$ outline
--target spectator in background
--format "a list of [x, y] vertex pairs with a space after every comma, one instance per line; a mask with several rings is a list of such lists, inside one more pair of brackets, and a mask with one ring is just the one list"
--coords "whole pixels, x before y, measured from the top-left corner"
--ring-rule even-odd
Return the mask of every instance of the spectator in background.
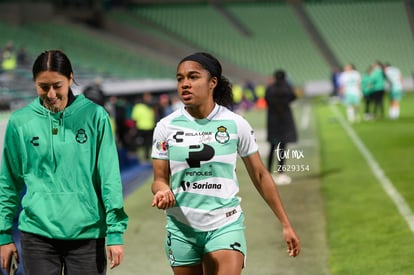
[[251, 81], [247, 79], [244, 82], [243, 89], [244, 93], [251, 104], [254, 105], [256, 102], [258, 98], [257, 94], [256, 93], [256, 89], [255, 84]]
[[131, 119], [135, 121], [136, 125], [137, 133], [137, 152], [139, 156], [141, 149], [143, 150], [143, 156], [144, 160], [150, 160], [150, 153], [152, 144], [152, 140], [153, 130], [155, 126], [156, 120], [156, 116], [152, 100], [152, 96], [150, 92], [145, 92], [142, 97], [142, 101], [135, 104], [133, 107], [131, 115]]
[[342, 95], [344, 103], [346, 107], [346, 110], [348, 121], [352, 123], [360, 121], [359, 109], [360, 103], [362, 97], [361, 86], [361, 77], [360, 73], [356, 70], [355, 66], [351, 64], [347, 64], [344, 68], [344, 70], [340, 77], [339, 81], [340, 85], [340, 94]]
[[240, 114], [244, 112], [245, 110], [245, 106], [243, 92], [243, 88], [240, 84], [236, 84], [236, 83], [232, 85], [233, 99], [233, 109], [235, 112]]
[[331, 79], [332, 91], [330, 95], [331, 99], [331, 100], [336, 101], [339, 96], [339, 80], [341, 73], [341, 71], [339, 67], [335, 66], [332, 68], [331, 75]]
[[83, 92], [84, 96], [100, 106], [104, 106], [106, 102], [105, 101], [105, 96], [101, 86], [102, 80], [101, 78], [96, 78], [93, 82], [87, 85], [83, 90]]
[[389, 112], [389, 118], [393, 120], [398, 119], [400, 114], [400, 102], [402, 98], [403, 93], [402, 80], [402, 76], [401, 72], [397, 67], [393, 66], [390, 64], [386, 64], [385, 69], [385, 74], [390, 85], [389, 97], [390, 101]]
[[17, 53], [17, 65], [20, 67], [27, 67], [29, 64], [28, 55], [27, 57], [26, 49], [24, 47], [20, 47]]
[[17, 56], [14, 47], [13, 42], [9, 41], [4, 49], [2, 53], [2, 71], [8, 75], [9, 77], [13, 77], [13, 74], [17, 66]]
[[240, 103], [234, 102], [234, 103], [238, 105], [234, 105], [230, 108], [235, 109], [240, 109], [244, 111], [248, 111], [252, 109], [255, 105], [256, 99], [257, 101], [257, 96], [255, 92], [255, 85], [249, 80], [245, 80], [242, 86], [240, 86], [241, 90], [237, 91], [234, 92], [236, 96], [237, 92], [241, 92], [241, 98]]
[[[71, 88], [74, 78], [71, 62], [63, 52], [54, 50], [42, 52], [35, 60], [32, 71], [35, 88], [38, 96], [27, 106], [15, 112], [10, 116], [5, 135], [0, 174], [0, 244], [1, 266], [7, 270], [11, 257], [18, 257], [18, 252], [12, 236], [13, 220], [21, 204], [18, 227], [21, 232], [21, 246], [25, 274], [106, 274], [108, 257], [111, 269], [119, 265], [124, 257], [123, 234], [127, 226], [128, 218], [124, 211], [121, 179], [116, 148], [107, 112], [100, 106], [81, 95], [74, 96]], [[25, 193], [21, 199], [24, 188]]]
[[111, 118], [113, 129], [116, 139], [118, 148], [126, 148], [125, 138], [126, 134], [125, 126], [126, 115], [125, 104], [125, 100], [116, 96], [112, 96], [106, 101], [104, 106]]
[[384, 71], [383, 66], [381, 62], [378, 61], [373, 64], [373, 67], [370, 76], [370, 80], [369, 80], [372, 91], [371, 97], [374, 105], [373, 114], [374, 118], [378, 119], [379, 118], [384, 118], [384, 99], [386, 80]]
[[162, 94], [159, 96], [159, 100], [157, 108], [157, 113], [156, 122], [157, 122], [164, 117], [170, 114], [174, 111], [173, 107], [171, 104], [170, 99], [168, 94]]
[[[291, 178], [282, 171], [285, 169], [277, 169], [282, 168], [285, 163], [285, 158], [283, 157], [288, 143], [295, 142], [297, 141], [297, 133], [293, 115], [289, 104], [297, 98], [292, 87], [288, 82], [286, 72], [283, 70], [277, 70], [274, 74], [274, 82], [267, 87], [265, 94], [265, 98], [267, 106], [267, 140], [270, 144], [270, 148], [267, 163], [267, 167], [270, 172], [276, 171], [275, 182], [280, 185], [291, 183]], [[277, 168], [273, 167], [273, 163], [275, 156], [275, 151], [278, 164]]]

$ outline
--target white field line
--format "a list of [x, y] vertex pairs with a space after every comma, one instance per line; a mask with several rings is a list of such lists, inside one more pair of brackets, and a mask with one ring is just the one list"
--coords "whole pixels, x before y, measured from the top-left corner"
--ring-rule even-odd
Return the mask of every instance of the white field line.
[[403, 218], [405, 219], [409, 226], [410, 230], [414, 233], [414, 216], [412, 211], [402, 196], [394, 186], [391, 181], [386, 175], [365, 145], [358, 136], [353, 129], [339, 112], [335, 105], [330, 105], [331, 111], [336, 115], [339, 122], [348, 135], [357, 147], [366, 160], [373, 173], [387, 194], [395, 204]]

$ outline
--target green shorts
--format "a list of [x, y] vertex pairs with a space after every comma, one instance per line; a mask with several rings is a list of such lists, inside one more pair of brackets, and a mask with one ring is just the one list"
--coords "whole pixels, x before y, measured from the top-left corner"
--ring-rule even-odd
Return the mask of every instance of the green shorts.
[[219, 250], [233, 250], [241, 252], [245, 257], [247, 252], [245, 234], [244, 215], [242, 213], [238, 220], [213, 231], [200, 231], [177, 222], [172, 222], [172, 218], [168, 221], [165, 244], [165, 251], [169, 262], [171, 266], [185, 266], [201, 264], [203, 256], [208, 253]]
[[345, 94], [344, 99], [344, 101], [345, 105], [349, 106], [350, 105], [359, 105], [361, 100], [360, 96], [359, 95], [351, 94]]
[[395, 90], [391, 90], [389, 94], [390, 100], [396, 101], [400, 101], [402, 98], [403, 93], [402, 90], [396, 89]]

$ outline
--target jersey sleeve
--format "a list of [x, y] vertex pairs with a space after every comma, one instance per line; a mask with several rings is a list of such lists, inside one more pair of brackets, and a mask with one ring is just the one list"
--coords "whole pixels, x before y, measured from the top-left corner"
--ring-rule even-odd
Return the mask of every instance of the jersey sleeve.
[[157, 123], [153, 133], [152, 152], [151, 157], [154, 159], [168, 160], [169, 159], [168, 154], [168, 150], [167, 129], [167, 125], [164, 120], [162, 120]]
[[245, 157], [250, 155], [258, 151], [258, 145], [255, 138], [254, 131], [250, 124], [243, 118], [240, 118], [238, 124], [239, 143], [238, 148], [238, 153], [241, 157]]

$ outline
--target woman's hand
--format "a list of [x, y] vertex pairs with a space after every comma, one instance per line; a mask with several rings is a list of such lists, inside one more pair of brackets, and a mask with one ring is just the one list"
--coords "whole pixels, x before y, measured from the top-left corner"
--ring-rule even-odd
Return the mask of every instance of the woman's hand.
[[165, 189], [167, 190], [162, 190], [158, 191], [154, 194], [152, 203], [152, 207], [156, 207], [155, 206], [159, 209], [161, 209], [165, 210], [165, 209], [173, 207], [175, 204], [175, 199], [174, 195], [170, 189]]
[[107, 246], [107, 253], [110, 266], [110, 269], [112, 269], [121, 264], [122, 261], [124, 256], [124, 249], [123, 245], [110, 245], [112, 246]]
[[289, 255], [289, 256], [294, 257], [298, 256], [300, 252], [301, 248], [299, 239], [294, 231], [291, 227], [287, 227], [289, 228], [283, 229], [283, 235], [285, 240], [287, 244], [287, 251]]
[[11, 257], [15, 257], [18, 263], [19, 259], [17, 249], [15, 244], [14, 243], [10, 243], [5, 245], [0, 246], [1, 266], [3, 269], [8, 270], [9, 270], [10, 266], [9, 266], [11, 261]]

